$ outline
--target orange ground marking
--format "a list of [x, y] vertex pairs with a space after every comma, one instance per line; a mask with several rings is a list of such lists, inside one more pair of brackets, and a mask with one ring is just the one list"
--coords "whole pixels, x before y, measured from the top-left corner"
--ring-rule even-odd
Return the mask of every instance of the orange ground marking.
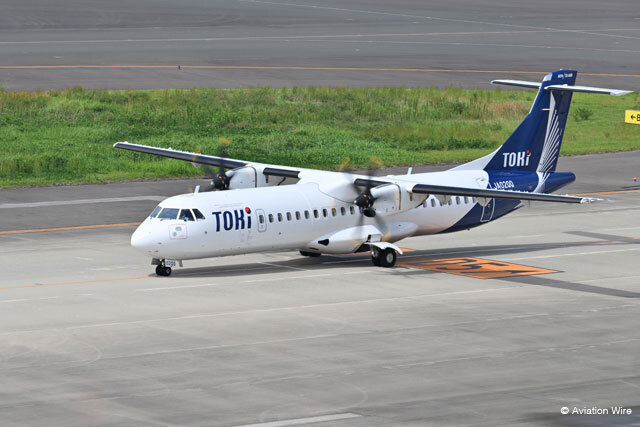
[[557, 271], [492, 260], [464, 257], [452, 258], [410, 261], [397, 263], [398, 266], [402, 266], [458, 275], [483, 279], [501, 278], [518, 276], [556, 273]]

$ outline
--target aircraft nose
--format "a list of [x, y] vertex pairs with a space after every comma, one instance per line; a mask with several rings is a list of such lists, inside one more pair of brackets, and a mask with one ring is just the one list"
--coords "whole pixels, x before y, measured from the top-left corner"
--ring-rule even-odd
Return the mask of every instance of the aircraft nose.
[[134, 232], [131, 237], [131, 246], [136, 249], [144, 252], [151, 253], [154, 249], [157, 243], [154, 239], [151, 227], [148, 227], [147, 224], [141, 224]]

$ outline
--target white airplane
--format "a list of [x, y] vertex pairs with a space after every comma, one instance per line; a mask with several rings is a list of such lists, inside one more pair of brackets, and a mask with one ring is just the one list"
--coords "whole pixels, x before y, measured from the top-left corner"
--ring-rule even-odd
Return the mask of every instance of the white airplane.
[[[219, 191], [196, 192], [171, 197], [161, 202], [131, 236], [131, 246], [149, 255], [158, 275], [169, 276], [172, 268], [186, 260], [259, 252], [298, 249], [302, 255], [341, 254], [370, 251], [374, 266], [393, 267], [402, 250], [393, 243], [405, 238], [470, 229], [497, 219], [521, 207], [523, 200], [548, 202], [585, 203], [595, 199], [549, 194], [575, 180], [574, 173], [555, 171], [573, 91], [617, 95], [631, 93], [621, 90], [575, 86], [577, 71], [559, 70], [547, 75], [541, 83], [512, 80], [496, 80], [491, 83], [540, 89], [528, 115], [502, 146], [489, 155], [442, 172], [399, 175], [373, 176], [272, 165], [121, 142], [113, 147], [193, 162], [194, 166], [204, 165], [220, 167], [221, 171], [213, 177], [212, 186]], [[287, 178], [298, 180], [295, 185], [279, 185]]]

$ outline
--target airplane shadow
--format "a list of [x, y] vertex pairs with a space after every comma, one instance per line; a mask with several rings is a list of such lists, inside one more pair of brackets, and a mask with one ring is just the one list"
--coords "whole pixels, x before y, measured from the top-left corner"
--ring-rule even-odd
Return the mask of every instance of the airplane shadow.
[[[365, 253], [343, 256], [325, 255], [315, 258], [301, 256], [297, 258], [284, 261], [271, 261], [260, 263], [232, 264], [207, 267], [176, 269], [172, 277], [227, 277], [244, 276], [250, 273], [255, 274], [289, 272], [319, 271], [351, 268], [355, 266], [364, 267], [373, 267], [369, 254]], [[488, 257], [498, 255], [509, 255], [521, 253], [528, 253], [553, 249], [591, 247], [596, 246], [608, 247], [629, 244], [626, 240], [619, 239], [614, 241], [610, 240], [602, 240], [550, 243], [539, 243], [481, 246], [467, 246], [442, 249], [415, 250], [398, 257], [398, 262], [416, 260], [426, 260], [463, 257]], [[396, 274], [404, 275], [429, 274], [435, 273], [428, 270], [402, 269], [396, 268], [392, 270], [381, 268], [381, 271], [392, 271]], [[640, 244], [640, 240], [632, 242]]]

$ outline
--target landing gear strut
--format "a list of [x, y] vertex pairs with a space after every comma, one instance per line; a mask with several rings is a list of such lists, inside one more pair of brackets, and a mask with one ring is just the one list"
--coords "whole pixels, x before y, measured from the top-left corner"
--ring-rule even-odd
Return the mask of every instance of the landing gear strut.
[[391, 268], [395, 265], [397, 257], [396, 252], [392, 248], [380, 249], [374, 247], [371, 251], [371, 256], [373, 265], [387, 268]]
[[158, 264], [156, 268], [156, 273], [158, 276], [167, 277], [171, 275], [172, 269], [169, 267], [164, 266], [164, 264]]

